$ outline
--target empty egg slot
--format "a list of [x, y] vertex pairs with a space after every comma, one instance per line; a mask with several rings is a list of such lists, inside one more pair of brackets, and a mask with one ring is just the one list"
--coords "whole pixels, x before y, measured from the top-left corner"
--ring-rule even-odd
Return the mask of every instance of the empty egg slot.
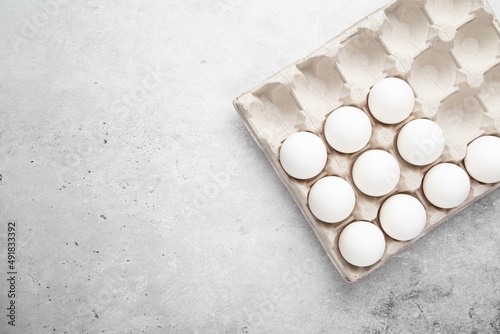
[[385, 67], [388, 57], [387, 51], [379, 41], [375, 33], [366, 29], [359, 29], [357, 33], [343, 43], [338, 53], [338, 67], [344, 78], [354, 86], [366, 90], [373, 85], [373, 83], [384, 76]]
[[472, 19], [471, 10], [472, 12], [472, 5], [471, 1], [453, 0], [428, 0], [424, 7], [432, 22], [442, 27], [451, 27], [456, 28], [460, 26], [464, 23]]
[[[484, 74], [484, 82], [482, 86], [478, 95], [483, 104], [490, 113], [494, 115], [498, 118], [500, 118], [500, 65], [497, 65]], [[500, 128], [496, 129], [500, 130]]]
[[303, 110], [314, 111], [315, 117], [322, 119], [324, 116], [335, 108], [339, 106], [339, 99], [344, 88], [344, 82], [336, 66], [336, 62], [334, 58], [330, 56], [318, 56], [303, 62], [297, 65], [298, 74], [293, 79], [291, 83], [292, 90], [298, 102]]
[[485, 112], [480, 102], [477, 98], [475, 90], [470, 89], [466, 90], [462, 90], [452, 95], [443, 101], [435, 119], [436, 123], [443, 129], [447, 143], [445, 151], [443, 155], [443, 160], [458, 162], [464, 158], [467, 145], [473, 138], [476, 138], [482, 134], [481, 126]]
[[411, 60], [429, 46], [428, 42], [430, 31], [430, 23], [428, 18], [423, 11], [420, 3], [396, 3], [384, 11], [388, 19], [381, 28], [380, 33], [380, 37], [382, 41], [392, 54], [403, 59]]
[[[289, 86], [283, 83], [270, 83], [262, 91], [256, 93], [262, 104], [262, 113], [268, 121], [267, 122], [273, 125], [273, 128], [281, 128], [286, 132], [287, 136], [299, 131], [308, 131], [312, 132], [316, 131], [317, 126], [307, 113], [302, 110], [299, 104], [294, 97]], [[284, 140], [285, 138], [280, 139]]]
[[417, 57], [413, 64], [409, 74], [408, 80], [414, 91], [417, 97], [425, 101], [440, 101], [450, 93], [455, 90], [455, 81], [458, 68], [452, 57], [445, 50], [437, 50], [434, 48], [430, 48]]
[[480, 72], [486, 67], [490, 66], [495, 62], [499, 52], [499, 48], [500, 44], [499, 39], [498, 32], [494, 27], [492, 23], [492, 17], [484, 12], [482, 16], [466, 24], [458, 29], [453, 44], [452, 53], [463, 69], [469, 72]]

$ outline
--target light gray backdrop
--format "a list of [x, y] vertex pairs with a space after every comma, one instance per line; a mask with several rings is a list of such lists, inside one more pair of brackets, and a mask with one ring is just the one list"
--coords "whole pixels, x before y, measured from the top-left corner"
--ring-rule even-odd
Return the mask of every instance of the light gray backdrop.
[[[233, 99], [280, 69], [307, 54], [366, 15], [386, 4], [385, 0], [328, 1], [172, 0], [131, 1], [59, 0], [28, 1], [0, 0], [0, 212], [1, 332], [16, 333], [246, 333], [498, 333], [500, 329], [500, 192], [496, 191], [451, 220], [367, 278], [353, 285], [345, 283], [326, 257], [309, 226], [231, 106]], [[17, 221], [17, 327], [7, 327], [6, 240], [7, 221]], [[500, 2], [492, 1], [496, 13], [500, 15]]]

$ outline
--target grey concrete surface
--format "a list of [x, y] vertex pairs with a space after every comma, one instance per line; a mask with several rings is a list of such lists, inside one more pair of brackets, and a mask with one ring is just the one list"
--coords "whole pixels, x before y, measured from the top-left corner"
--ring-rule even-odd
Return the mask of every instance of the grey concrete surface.
[[[232, 99], [290, 63], [302, 57], [367, 14], [387, 3], [383, 0], [329, 1], [167, 0], [135, 1], [53, 0], [31, 1], [0, 0], [0, 243], [0, 310], [0, 332], [7, 333], [500, 333], [500, 191], [492, 193], [446, 223], [367, 278], [355, 284], [346, 284], [325, 256], [312, 231], [231, 106]], [[7, 325], [7, 222], [16, 221], [16, 328]], [[500, 15], [500, 2], [494, 1], [492, 5]]]

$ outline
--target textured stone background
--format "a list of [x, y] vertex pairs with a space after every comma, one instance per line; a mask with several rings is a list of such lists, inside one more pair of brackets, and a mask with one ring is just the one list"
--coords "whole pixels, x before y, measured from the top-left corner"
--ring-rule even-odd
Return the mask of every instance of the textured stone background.
[[[325, 255], [304, 218], [232, 108], [232, 99], [290, 63], [302, 57], [367, 14], [386, 4], [386, 0], [327, 1], [172, 0], [126, 1], [65, 0], [27, 1], [0, 0], [0, 135], [1, 309], [6, 309], [5, 264], [6, 222], [17, 220], [19, 269], [17, 329], [7, 328], [4, 310], [1, 315], [0, 331], [10, 333], [454, 333], [500, 333], [500, 191], [496, 191], [451, 220], [367, 278], [353, 285], [345, 283]], [[500, 15], [500, 3], [495, 0], [491, 4]]]

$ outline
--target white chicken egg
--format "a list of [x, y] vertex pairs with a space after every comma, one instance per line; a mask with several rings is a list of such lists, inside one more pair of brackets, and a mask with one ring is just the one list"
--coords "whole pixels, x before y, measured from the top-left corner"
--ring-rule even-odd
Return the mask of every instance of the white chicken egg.
[[345, 106], [337, 109], [330, 114], [326, 120], [324, 128], [325, 138], [332, 148], [343, 153], [353, 153], [359, 151], [369, 142], [372, 132], [372, 127], [369, 118], [361, 109], [350, 106]]
[[400, 168], [396, 159], [388, 152], [381, 150], [369, 150], [360, 155], [354, 164], [352, 172], [353, 180], [358, 189], [367, 195], [376, 197], [385, 195], [394, 190], [398, 183], [400, 178]]
[[483, 183], [495, 183], [500, 182], [500, 138], [495, 136], [482, 136], [470, 143], [468, 147], [464, 162], [466, 168], [469, 174], [476, 180]]
[[386, 124], [395, 124], [401, 122], [409, 116], [413, 110], [415, 101], [415, 96], [412, 89], [407, 82], [401, 79], [393, 77], [388, 77], [379, 81], [371, 88], [368, 99], [368, 104], [370, 111], [375, 118], [379, 121]]
[[426, 222], [426, 210], [420, 201], [414, 197], [406, 194], [398, 194], [393, 196], [392, 196], [383, 203], [379, 213], [379, 218], [382, 228], [391, 238], [402, 241], [405, 241], [413, 239], [419, 235], [424, 229]]
[[444, 132], [438, 124], [428, 119], [416, 119], [406, 124], [401, 130], [398, 136], [397, 143], [398, 150], [402, 158], [411, 164], [419, 166], [423, 166], [431, 163], [438, 159], [444, 151], [445, 145], [445, 141]]
[[319, 137], [309, 132], [298, 132], [288, 137], [282, 144], [279, 154], [281, 164], [286, 173], [295, 178], [300, 179], [309, 179], [314, 177], [322, 171], [327, 161], [327, 150], [325, 145]]
[[385, 239], [381, 230], [375, 225], [366, 221], [356, 221], [346, 226], [341, 233], [338, 241], [339, 250], [344, 259], [351, 264], [360, 267], [365, 267], [370, 266], [379, 261], [383, 256], [385, 249]]
[[458, 206], [466, 200], [470, 191], [470, 180], [467, 174], [463, 169], [456, 165], [451, 163], [441, 163], [431, 168], [425, 175], [423, 183], [423, 190], [426, 197], [431, 203], [437, 207], [445, 209], [450, 209]]
[[314, 184], [310, 190], [308, 199], [309, 207], [314, 216], [320, 220], [329, 223], [337, 223], [347, 218], [353, 211], [355, 204], [355, 194], [351, 185], [342, 178], [334, 176], [328, 176], [321, 179]]

